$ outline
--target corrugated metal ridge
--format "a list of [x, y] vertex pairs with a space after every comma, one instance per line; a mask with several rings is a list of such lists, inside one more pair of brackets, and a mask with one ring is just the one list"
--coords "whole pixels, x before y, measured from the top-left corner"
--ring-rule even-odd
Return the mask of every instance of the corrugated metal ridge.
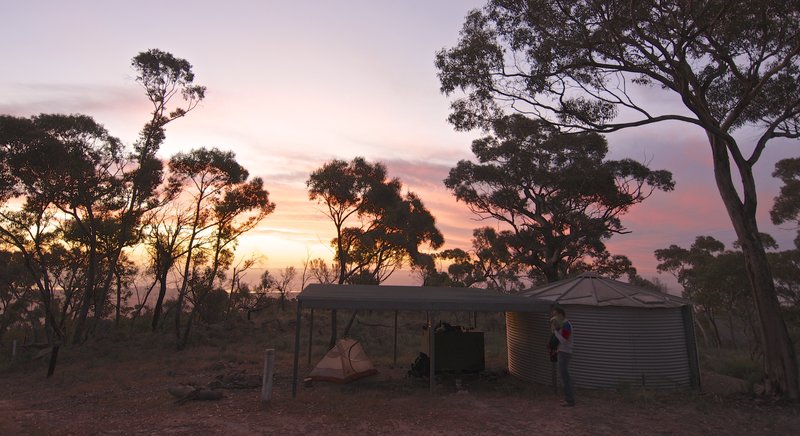
[[[621, 306], [647, 308], [658, 307], [678, 307], [691, 304], [688, 300], [675, 296], [635, 286], [625, 282], [603, 277], [593, 272], [588, 272], [557, 282], [547, 284], [527, 290], [518, 295], [544, 299], [563, 304], [570, 304], [604, 306]], [[617, 299], [612, 296], [603, 298], [603, 294], [619, 295]], [[578, 291], [582, 290], [589, 290], [589, 295]]]
[[564, 292], [558, 297], [554, 300], [560, 303], [567, 303], [571, 300], [575, 300], [583, 298], [582, 296], [578, 297], [569, 298], [568, 296], [575, 290], [576, 290], [581, 283], [581, 278], [576, 276], [572, 281]]
[[[606, 282], [612, 283], [616, 286], [631, 293], [628, 298], [646, 307], [650, 307], [656, 303], [667, 304], [673, 307], [691, 304], [688, 300], [675, 296], [648, 289], [637, 287], [631, 284], [609, 279], [605, 279]], [[638, 298], [636, 298], [641, 295], [644, 295], [655, 300], [647, 301]]]
[[[591, 289], [594, 300], [596, 305], [599, 305], [600, 301], [598, 297], [598, 290], [596, 285], [597, 281], [595, 275], [589, 276], [584, 276], [580, 276], [580, 281], [587, 281]], [[612, 289], [613, 292], [617, 290]]]
[[594, 280], [591, 282], [595, 283], [599, 282], [606, 287], [622, 297], [622, 298], [631, 302], [633, 306], [641, 306], [642, 302], [633, 298], [633, 295], [635, 295], [642, 291], [641, 289], [631, 287], [619, 286], [625, 284], [615, 280], [606, 279], [608, 280]]
[[555, 301], [560, 301], [561, 298], [579, 284], [580, 275], [576, 277], [570, 278], [560, 281], [546, 284], [538, 287], [532, 288], [519, 294], [520, 295], [528, 297], [535, 297], [540, 296], [555, 288], [562, 287], [566, 287], [566, 290], [557, 297]]

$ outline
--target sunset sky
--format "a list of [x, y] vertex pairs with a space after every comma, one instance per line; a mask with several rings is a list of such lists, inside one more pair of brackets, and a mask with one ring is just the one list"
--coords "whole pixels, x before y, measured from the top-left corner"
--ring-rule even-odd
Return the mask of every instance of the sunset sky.
[[[442, 181], [459, 159], [471, 158], [470, 145], [480, 132], [457, 132], [446, 122], [450, 99], [441, 94], [433, 62], [436, 51], [455, 44], [466, 12], [484, 3], [476, 0], [321, 1], [139, 1], [135, 2], [63, 1], [2, 2], [0, 13], [4, 18], [0, 33], [3, 57], [0, 79], [0, 113], [26, 117], [42, 113], [80, 113], [91, 115], [125, 143], [132, 144], [151, 110], [130, 66], [130, 59], [142, 51], [156, 47], [192, 62], [197, 83], [208, 87], [207, 98], [192, 114], [169, 125], [161, 157], [203, 146], [232, 150], [252, 175], [262, 177], [278, 209], [240, 245], [239, 255], [256, 251], [266, 257], [261, 267], [278, 268], [300, 264], [307, 256], [331, 258], [328, 244], [334, 232], [318, 205], [309, 201], [304, 185], [309, 173], [332, 158], [349, 160], [356, 156], [385, 163], [391, 177], [399, 177], [408, 190], [417, 192], [436, 217], [448, 248], [469, 248], [472, 228], [492, 223], [478, 222], [443, 186]], [[714, 183], [707, 141], [701, 129], [677, 123], [625, 131], [608, 136], [612, 158], [632, 158], [673, 172], [677, 187], [673, 193], [657, 193], [622, 219], [632, 234], [614, 237], [608, 244], [612, 253], [628, 255], [644, 278], [656, 276], [654, 250], [676, 244], [688, 247], [697, 235], [711, 235], [730, 245], [735, 237]], [[761, 230], [772, 234], [783, 248], [790, 248], [795, 229], [777, 229], [769, 223], [768, 212], [780, 184], [770, 176], [776, 160], [796, 154], [796, 142], [774, 142], [768, 147], [756, 170], [760, 197], [759, 212]], [[661, 92], [653, 91], [652, 104], [670, 105]], [[754, 137], [743, 131], [740, 140]]]

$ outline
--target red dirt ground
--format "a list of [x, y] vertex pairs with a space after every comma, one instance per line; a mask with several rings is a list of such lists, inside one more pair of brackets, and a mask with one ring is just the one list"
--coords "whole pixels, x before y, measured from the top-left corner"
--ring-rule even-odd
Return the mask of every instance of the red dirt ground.
[[[428, 435], [551, 434], [567, 435], [626, 434], [636, 435], [705, 434], [796, 434], [800, 426], [800, 408], [797, 404], [763, 401], [738, 392], [742, 382], [711, 374], [704, 374], [705, 392], [601, 391], [577, 390], [578, 405], [573, 408], [559, 407], [560, 397], [549, 387], [529, 385], [497, 370], [495, 374], [463, 377], [463, 391], [456, 391], [455, 376], [444, 376], [431, 395], [426, 381], [406, 378], [407, 365], [395, 369], [378, 364], [379, 375], [344, 385], [315, 382], [311, 387], [299, 383], [297, 399], [291, 397], [291, 352], [277, 350], [273, 397], [269, 403], [260, 402], [260, 388], [223, 389], [224, 398], [217, 401], [192, 401], [177, 405], [166, 389], [181, 384], [205, 385], [218, 379], [260, 380], [264, 346], [253, 340], [219, 346], [197, 345], [181, 352], [141, 339], [128, 342], [105, 342], [64, 349], [54, 376], [45, 379], [46, 363], [42, 359], [16, 365], [0, 375], [0, 435], [33, 434], [324, 434], [424, 434]], [[309, 371], [304, 361], [301, 371]]]

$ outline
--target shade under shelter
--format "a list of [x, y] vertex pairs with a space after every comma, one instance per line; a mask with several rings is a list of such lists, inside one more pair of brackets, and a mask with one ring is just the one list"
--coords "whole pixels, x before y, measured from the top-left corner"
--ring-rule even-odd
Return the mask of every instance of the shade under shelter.
[[[300, 347], [301, 321], [302, 309], [325, 309], [426, 311], [433, 313], [440, 311], [494, 312], [540, 313], [545, 317], [552, 302], [535, 298], [505, 294], [483, 289], [469, 288], [412, 286], [345, 285], [323, 284], [310, 284], [297, 297], [297, 315], [293, 370], [292, 396], [296, 397]], [[432, 390], [434, 381], [435, 356], [433, 335], [431, 335], [430, 348], [430, 377]], [[429, 316], [429, 324], [435, 323]]]

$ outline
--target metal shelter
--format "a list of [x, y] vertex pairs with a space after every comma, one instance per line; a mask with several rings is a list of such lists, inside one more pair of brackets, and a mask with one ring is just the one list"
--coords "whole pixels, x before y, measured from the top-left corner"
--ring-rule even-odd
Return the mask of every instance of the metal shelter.
[[[513, 312], [548, 313], [552, 302], [535, 298], [504, 294], [483, 289], [471, 288], [408, 286], [348, 285], [320, 284], [310, 284], [298, 296], [293, 368], [292, 397], [296, 397], [298, 374], [302, 309], [330, 309], [416, 311], [425, 311], [429, 313], [428, 321], [430, 330], [435, 324], [435, 312], [440, 311], [496, 312]], [[434, 341], [435, 335], [431, 334], [429, 343], [430, 369], [430, 389], [433, 390], [435, 365]]]
[[[574, 338], [576, 351], [570, 365], [574, 386], [581, 388], [612, 388], [625, 385], [662, 389], [700, 388], [699, 362], [694, 334], [691, 301], [679, 297], [643, 288], [588, 272], [575, 277], [533, 288], [519, 295], [562, 305], [576, 330]], [[537, 313], [515, 313], [506, 313], [509, 370], [514, 376], [537, 383], [546, 384], [552, 380], [552, 364], [544, 353], [536, 352], [548, 340], [547, 317]]]

